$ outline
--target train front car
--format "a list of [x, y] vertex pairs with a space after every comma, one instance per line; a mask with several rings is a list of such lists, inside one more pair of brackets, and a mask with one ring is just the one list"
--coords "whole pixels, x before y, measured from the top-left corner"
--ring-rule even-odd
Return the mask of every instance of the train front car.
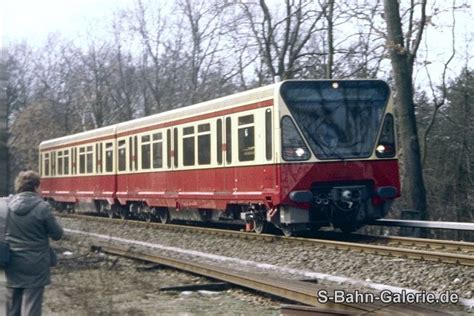
[[331, 225], [345, 232], [351, 232], [371, 221], [386, 215], [393, 200], [400, 195], [400, 189], [392, 102], [388, 85], [384, 81], [374, 80], [348, 80], [344, 81], [286, 81], [280, 86], [281, 136], [282, 162], [279, 166], [281, 179], [279, 216], [273, 216], [270, 220], [288, 234], [300, 230]]

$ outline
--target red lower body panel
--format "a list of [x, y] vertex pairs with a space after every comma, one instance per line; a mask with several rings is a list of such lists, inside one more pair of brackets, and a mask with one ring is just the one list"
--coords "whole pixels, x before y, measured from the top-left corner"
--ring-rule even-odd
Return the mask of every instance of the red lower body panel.
[[85, 176], [67, 177], [47, 178], [43, 178], [41, 182], [40, 189], [43, 197], [51, 198], [59, 202], [72, 202], [85, 201], [89, 202], [93, 200], [108, 200], [110, 203], [114, 201], [116, 189], [116, 179], [115, 175], [103, 175], [99, 176]]
[[291, 204], [289, 197], [290, 192], [298, 190], [309, 190], [313, 183], [334, 183], [339, 182], [343, 185], [345, 182], [366, 181], [371, 181], [374, 185], [374, 189], [385, 186], [391, 186], [396, 188], [399, 197], [400, 193], [399, 171], [397, 160], [372, 160], [368, 161], [356, 161], [294, 164], [284, 164], [279, 166], [279, 172], [281, 176], [281, 203], [286, 204]]
[[264, 203], [268, 205], [292, 204], [288, 197], [289, 193], [295, 190], [309, 190], [314, 182], [372, 181], [375, 188], [383, 186], [393, 186], [400, 192], [397, 160], [362, 161], [305, 163], [294, 163], [240, 167], [232, 167], [209, 169], [137, 173], [113, 175], [48, 178], [43, 179], [41, 186], [43, 196], [62, 202], [70, 202], [100, 200], [107, 200], [111, 203], [115, 198], [122, 204], [132, 201], [142, 201], [153, 207], [159, 206], [216, 209], [225, 209], [228, 204], [255, 203]]

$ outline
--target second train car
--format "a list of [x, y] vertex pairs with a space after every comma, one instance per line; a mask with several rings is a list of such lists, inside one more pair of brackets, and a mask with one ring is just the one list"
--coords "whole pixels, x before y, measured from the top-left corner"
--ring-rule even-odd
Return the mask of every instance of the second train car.
[[269, 225], [275, 225], [287, 235], [300, 231], [331, 225], [346, 232], [353, 231], [371, 221], [385, 216], [394, 200], [400, 195], [400, 189], [393, 107], [390, 90], [385, 82], [378, 80], [287, 80], [267, 86], [158, 114], [72, 135], [45, 141], [39, 145], [42, 196], [61, 209], [74, 209], [79, 202], [94, 203], [98, 211], [123, 217], [138, 216], [148, 220], [157, 219], [166, 224], [174, 219], [240, 222], [260, 234]]

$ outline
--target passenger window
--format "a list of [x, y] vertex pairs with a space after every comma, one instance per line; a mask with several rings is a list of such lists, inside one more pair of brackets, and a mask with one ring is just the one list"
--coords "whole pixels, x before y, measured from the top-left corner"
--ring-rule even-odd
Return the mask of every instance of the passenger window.
[[220, 166], [221, 165], [223, 160], [222, 153], [222, 120], [218, 118], [216, 127], [217, 131], [216, 136], [217, 138], [216, 142], [217, 158], [217, 162]]
[[63, 153], [62, 151], [58, 151], [57, 154], [57, 163], [58, 169], [57, 167], [58, 175], [62, 175], [63, 173]]
[[211, 139], [210, 124], [200, 124], [202, 125], [198, 125], [198, 164], [201, 165], [210, 164], [211, 162]]
[[96, 149], [96, 171], [97, 173], [101, 173], [102, 171], [102, 143], [97, 143], [95, 147]]
[[73, 153], [73, 168], [74, 174], [77, 174], [77, 147], [75, 147]]
[[56, 174], [56, 154], [57, 153], [53, 152], [51, 154], [51, 176], [55, 176]]
[[272, 159], [272, 114], [271, 109], [267, 109], [265, 113], [265, 140], [266, 144], [265, 149], [266, 153], [266, 157], [267, 161]]
[[232, 118], [228, 117], [226, 119], [226, 161], [227, 163], [231, 163], [232, 161], [232, 136], [231, 119]]
[[126, 169], [126, 159], [127, 155], [126, 144], [126, 140], [119, 140], [118, 143], [118, 170], [121, 171], [125, 171]]
[[71, 149], [71, 172], [73, 175], [76, 174], [77, 170], [76, 172], [77, 167], [76, 169], [77, 152], [77, 148], [75, 147]]
[[133, 143], [133, 138], [131, 137], [129, 137], [129, 143], [128, 141], [129, 149], [128, 147], [129, 153], [129, 170], [132, 171], [133, 169], [133, 160], [134, 156], [133, 149], [134, 148]]
[[174, 167], [177, 168], [178, 166], [178, 156], [179, 158], [178, 151], [178, 129], [176, 128], [174, 128], [174, 140], [173, 138], [174, 146]]
[[133, 147], [133, 166], [134, 170], [137, 170], [138, 168], [138, 136], [134, 136], [133, 141], [134, 146]]
[[87, 168], [87, 173], [92, 173], [94, 172], [93, 167], [93, 146], [87, 146], [86, 154]]
[[172, 155], [171, 146], [171, 131], [169, 128], [167, 131], [167, 165], [168, 168], [171, 168], [171, 159]]
[[44, 156], [44, 174], [45, 176], [49, 176], [50, 172], [50, 155], [49, 153], [45, 153]]
[[105, 169], [104, 160], [104, 144], [102, 143], [100, 143], [100, 162], [101, 172], [105, 172], [104, 167]]
[[150, 135], [146, 135], [141, 137], [141, 168], [144, 169], [150, 169], [151, 167], [151, 162], [150, 158], [151, 154], [151, 144]]
[[85, 174], [86, 170], [86, 156], [85, 147], [80, 147], [79, 150], [79, 173], [81, 174]]
[[110, 142], [105, 144], [105, 164], [106, 172], [113, 172], [113, 143]]
[[69, 149], [63, 152], [63, 162], [64, 164], [63, 169], [63, 173], [64, 175], [68, 175], [69, 173]]
[[156, 133], [152, 135], [152, 143], [153, 163], [153, 168], [162, 168], [163, 166], [163, 146], [162, 133]]
[[255, 146], [254, 123], [254, 115], [246, 115], [248, 116], [238, 117], [238, 142], [239, 150], [238, 148], [239, 156], [239, 161], [251, 161], [255, 159]]
[[194, 127], [192, 126], [190, 127], [183, 128], [183, 138], [182, 136], [183, 144], [183, 165], [186, 166], [191, 166], [195, 164], [195, 142]]

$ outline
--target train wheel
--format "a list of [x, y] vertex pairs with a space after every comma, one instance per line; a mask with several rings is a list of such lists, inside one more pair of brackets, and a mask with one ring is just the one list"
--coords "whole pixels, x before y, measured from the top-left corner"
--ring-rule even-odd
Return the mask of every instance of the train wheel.
[[343, 233], [348, 234], [353, 232], [357, 230], [358, 227], [356, 225], [352, 224], [343, 224], [345, 225], [341, 225], [338, 227]]
[[258, 234], [264, 233], [266, 229], [266, 223], [264, 219], [259, 216], [256, 216], [253, 220], [254, 232]]
[[294, 236], [294, 232], [289, 225], [282, 225], [280, 228], [281, 231], [283, 232], [284, 236], [289, 237]]
[[120, 207], [119, 211], [119, 215], [122, 220], [123, 220], [127, 219], [128, 211], [126, 207]]
[[94, 205], [97, 213], [102, 213], [104, 210], [104, 206], [102, 202], [103, 201], [98, 200], [94, 200]]
[[60, 213], [66, 212], [67, 208], [67, 204], [65, 203], [55, 203], [54, 208]]
[[151, 222], [151, 214], [149, 213], [145, 213], [144, 215], [144, 219], [147, 223]]
[[131, 202], [128, 208], [128, 216], [132, 218], [136, 218], [141, 219], [142, 217], [141, 211], [141, 207], [139, 203], [137, 203], [133, 202], [132, 204]]
[[151, 210], [147, 205], [143, 205], [140, 210], [144, 220], [149, 223], [152, 219], [152, 215]]
[[108, 209], [107, 208], [107, 213], [108, 217], [112, 219], [114, 216], [114, 212], [112, 208]]
[[71, 214], [75, 213], [75, 205], [71, 203], [69, 204], [67, 204], [66, 208], [66, 212], [67, 214]]
[[357, 230], [360, 226], [359, 222], [358, 224], [355, 217], [351, 220], [346, 220], [333, 223], [334, 227], [338, 228], [340, 231], [346, 234], [352, 233], [353, 232]]
[[167, 224], [171, 221], [169, 212], [167, 208], [160, 208], [158, 212], [159, 214], [160, 222], [163, 224]]
[[354, 207], [353, 210], [337, 214], [332, 223], [334, 227], [347, 234], [351, 233], [355, 231], [362, 226], [362, 222], [364, 221], [366, 217], [365, 213], [365, 209], [359, 205], [358, 207]]
[[96, 209], [99, 214], [109, 214], [109, 213], [111, 210], [112, 206], [109, 205], [107, 201], [94, 201], [95, 205], [96, 205]]

